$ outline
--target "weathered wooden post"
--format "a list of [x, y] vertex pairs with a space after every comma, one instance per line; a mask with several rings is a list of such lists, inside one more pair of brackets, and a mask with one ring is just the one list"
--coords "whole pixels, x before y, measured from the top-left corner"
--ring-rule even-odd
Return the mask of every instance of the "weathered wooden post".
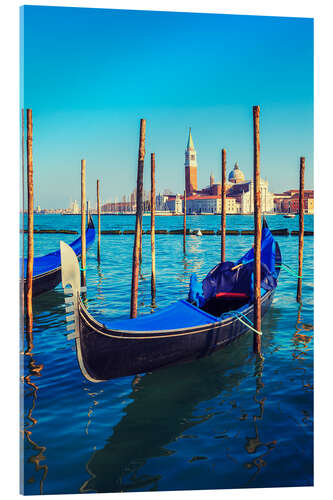
[[221, 262], [225, 262], [225, 252], [226, 230], [226, 150], [222, 148], [222, 173], [221, 196]]
[[154, 306], [156, 294], [156, 289], [155, 266], [155, 202], [156, 204], [155, 195], [155, 153], [151, 153], [151, 255], [152, 261], [151, 284], [151, 291], [152, 303]]
[[99, 185], [99, 180], [97, 180], [97, 206], [98, 224], [98, 233], [97, 252], [97, 258], [99, 264], [100, 262], [100, 241], [101, 235], [100, 216], [100, 204]]
[[186, 188], [184, 191], [184, 211], [183, 228], [183, 250], [185, 254], [186, 252]]
[[132, 275], [131, 300], [130, 318], [135, 318], [137, 315], [138, 285], [140, 258], [140, 237], [142, 233], [142, 211], [143, 181], [144, 160], [145, 152], [145, 142], [146, 120], [141, 118], [140, 125], [140, 136], [139, 147], [138, 162], [137, 185], [137, 200], [136, 225], [133, 252]]
[[86, 286], [86, 162], [84, 158], [81, 161], [81, 241], [82, 245], [81, 260], [81, 285], [82, 287]]
[[304, 238], [304, 180], [305, 162], [305, 158], [301, 156], [300, 161], [300, 173], [299, 196], [299, 239], [298, 262], [298, 275], [297, 298], [297, 302], [302, 303], [302, 278], [303, 260]]
[[[261, 208], [260, 185], [260, 141], [259, 122], [260, 106], [253, 106], [254, 148], [254, 169], [253, 173], [254, 185], [254, 220], [255, 226], [254, 249], [254, 321], [254, 328], [259, 332], [261, 332], [261, 236], [262, 232], [261, 221]], [[260, 354], [261, 350], [261, 341], [260, 334], [254, 332], [253, 343], [253, 349], [255, 353]]]
[[24, 242], [25, 238], [24, 233], [24, 212], [25, 198], [24, 194], [25, 190], [25, 165], [24, 156], [25, 152], [24, 145], [24, 110], [22, 107], [21, 114], [21, 160], [22, 190], [22, 250], [21, 273], [21, 320], [23, 326], [24, 320], [24, 261]]
[[27, 289], [26, 294], [27, 320], [27, 330], [30, 334], [32, 331], [33, 320], [32, 301], [32, 285], [33, 271], [34, 249], [33, 219], [33, 203], [34, 199], [33, 184], [33, 167], [32, 144], [33, 134], [32, 113], [32, 109], [27, 109], [27, 177], [28, 199], [28, 246], [27, 261], [26, 284]]

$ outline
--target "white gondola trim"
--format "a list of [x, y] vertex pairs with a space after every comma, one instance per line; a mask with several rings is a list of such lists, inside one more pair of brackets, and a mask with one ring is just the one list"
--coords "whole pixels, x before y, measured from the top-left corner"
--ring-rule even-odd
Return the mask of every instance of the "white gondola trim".
[[69, 331], [75, 329], [75, 323], [75, 322], [68, 325], [66, 325], [66, 330]]
[[69, 304], [73, 303], [73, 297], [65, 297], [64, 302], [65, 300], [65, 303]]
[[66, 321], [68, 322], [75, 321], [75, 314], [67, 316], [66, 317]]
[[65, 308], [65, 312], [67, 313], [74, 312], [74, 305], [70, 306], [69, 306]]

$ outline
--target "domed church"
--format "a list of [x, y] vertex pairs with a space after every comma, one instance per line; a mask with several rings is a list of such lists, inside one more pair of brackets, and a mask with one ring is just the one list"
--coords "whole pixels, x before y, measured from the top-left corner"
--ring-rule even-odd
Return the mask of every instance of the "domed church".
[[230, 173], [228, 177], [228, 181], [231, 183], [240, 183], [245, 182], [245, 178], [244, 173], [240, 170], [237, 162], [236, 162], [233, 169]]

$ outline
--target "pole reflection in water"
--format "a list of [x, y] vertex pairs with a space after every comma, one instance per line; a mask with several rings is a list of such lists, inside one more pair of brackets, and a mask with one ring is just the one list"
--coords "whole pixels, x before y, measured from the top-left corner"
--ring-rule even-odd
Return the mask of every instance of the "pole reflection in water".
[[[294, 359], [298, 359], [302, 360], [307, 356], [307, 352], [309, 349], [309, 345], [313, 337], [313, 324], [306, 324], [302, 322], [301, 314], [302, 308], [302, 304], [299, 305], [297, 319], [295, 327], [295, 332], [292, 341], [295, 348], [292, 354]], [[308, 334], [312, 331], [312, 335]]]
[[104, 277], [102, 272], [100, 263], [98, 263], [97, 268], [98, 279], [97, 284], [97, 293], [96, 298], [103, 303], [105, 299], [103, 291], [103, 281]]
[[[292, 353], [293, 359], [297, 364], [297, 369], [303, 371], [302, 381], [304, 391], [313, 391], [312, 370], [309, 372], [307, 364], [307, 358], [312, 356], [312, 351], [311, 342], [313, 339], [313, 324], [303, 323], [301, 314], [302, 310], [302, 303], [299, 305], [297, 319], [295, 327], [295, 332], [292, 339], [294, 349]], [[312, 424], [312, 420], [307, 409], [303, 409], [303, 413], [302, 424]]]
[[262, 379], [264, 364], [264, 359], [262, 355], [256, 355], [255, 370], [256, 390], [254, 396], [254, 401], [258, 404], [259, 410], [259, 415], [254, 415], [253, 419], [255, 435], [251, 437], [247, 437], [245, 447], [246, 451], [250, 454], [256, 454], [260, 448], [264, 447], [265, 449], [261, 454], [257, 456], [251, 461], [246, 463], [245, 465], [248, 469], [257, 468], [245, 486], [255, 479], [260, 472], [262, 468], [266, 466], [266, 462], [263, 457], [265, 457], [270, 453], [277, 443], [277, 440], [273, 440], [265, 443], [261, 441], [259, 436], [258, 421], [262, 421], [264, 416], [264, 404], [266, 400], [266, 397], [260, 397], [260, 391], [265, 387]]
[[[38, 392], [38, 386], [32, 378], [37, 377], [41, 377], [41, 372], [44, 366], [43, 364], [38, 364], [33, 357], [32, 348], [33, 350], [33, 336], [31, 330], [26, 336], [27, 348], [24, 353], [28, 360], [28, 373], [24, 378], [24, 385], [31, 389], [29, 393], [25, 394], [25, 401], [30, 394], [31, 396], [31, 406], [27, 409], [26, 422], [23, 422], [23, 433], [27, 441], [33, 450], [38, 453], [29, 457], [28, 462], [34, 465], [36, 473], [42, 472], [39, 485], [40, 494], [43, 494], [43, 485], [48, 473], [48, 468], [47, 464], [40, 465], [40, 462], [46, 460], [45, 453], [46, 447], [38, 445], [32, 438], [32, 432], [38, 421], [33, 417], [33, 413], [36, 408]], [[31, 476], [28, 480], [28, 482], [35, 482], [35, 477]], [[25, 408], [27, 405], [25, 402]]]
[[[145, 464], [151, 459], [173, 455], [175, 451], [168, 446], [180, 439], [194, 437], [187, 434], [188, 430], [212, 418], [216, 414], [212, 411], [200, 415], [196, 415], [198, 405], [219, 396], [222, 390], [231, 392], [247, 376], [249, 362], [247, 344], [244, 338], [210, 357], [137, 377], [133, 379], [131, 397], [133, 401], [127, 406], [125, 415], [115, 427], [104, 448], [95, 451], [87, 464], [86, 469], [90, 476], [80, 488], [80, 493], [93, 492], [112, 492], [146, 490], [154, 490], [163, 476], [163, 470], [153, 474], [141, 471]], [[217, 428], [217, 435], [222, 432]]]

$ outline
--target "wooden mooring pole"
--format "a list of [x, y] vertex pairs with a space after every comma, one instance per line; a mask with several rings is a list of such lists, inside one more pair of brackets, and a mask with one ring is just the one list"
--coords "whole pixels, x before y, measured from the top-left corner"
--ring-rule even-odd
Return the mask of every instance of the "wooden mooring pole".
[[136, 224], [133, 251], [132, 276], [131, 297], [131, 302], [130, 317], [134, 319], [137, 315], [138, 287], [139, 270], [140, 262], [140, 249], [142, 237], [142, 211], [143, 207], [142, 203], [143, 193], [143, 175], [144, 167], [145, 145], [146, 120], [141, 118], [140, 124], [140, 134], [139, 147], [138, 162], [137, 185], [137, 197]]
[[27, 262], [26, 285], [27, 289], [26, 294], [27, 322], [27, 332], [32, 333], [33, 318], [32, 303], [32, 285], [33, 271], [34, 249], [33, 217], [33, 204], [34, 200], [33, 185], [33, 167], [32, 144], [33, 134], [32, 113], [32, 109], [27, 109], [27, 177], [28, 199], [28, 245]]
[[99, 180], [97, 180], [97, 206], [98, 224], [98, 233], [97, 252], [97, 258], [99, 264], [100, 262], [100, 242], [101, 234], [100, 215], [100, 203], [99, 184]]
[[298, 276], [297, 296], [296, 300], [300, 303], [302, 302], [302, 280], [303, 260], [304, 238], [304, 180], [305, 162], [305, 158], [301, 156], [300, 161], [300, 173], [299, 196], [299, 238], [298, 261]]
[[[259, 122], [260, 106], [253, 106], [254, 158], [254, 168], [253, 172], [254, 186], [254, 222], [255, 226], [254, 249], [254, 321], [254, 328], [259, 332], [261, 332], [261, 236], [262, 232], [261, 221], [260, 173], [260, 141]], [[254, 333], [253, 342], [253, 349], [254, 353], [259, 354], [261, 353], [261, 335], [257, 333]]]
[[24, 246], [25, 248], [24, 242], [25, 238], [24, 233], [24, 215], [25, 197], [24, 192], [25, 194], [25, 164], [24, 157], [25, 153], [24, 142], [24, 129], [25, 125], [24, 118], [24, 110], [22, 107], [21, 114], [21, 167], [22, 182], [21, 186], [22, 192], [22, 196], [21, 200], [22, 206], [22, 248], [21, 252], [22, 256], [21, 267], [21, 284], [20, 282], [21, 290], [21, 322], [22, 332], [24, 329], [24, 278], [24, 267], [25, 269], [24, 260]]
[[81, 260], [81, 286], [86, 286], [86, 162], [84, 158], [81, 161], [81, 241], [82, 245]]
[[222, 172], [221, 195], [221, 262], [225, 262], [225, 256], [226, 224], [226, 150], [222, 148]]
[[156, 289], [155, 266], [155, 206], [156, 202], [155, 195], [156, 188], [155, 187], [155, 153], [151, 153], [151, 257], [152, 261], [151, 282], [151, 290], [152, 304], [155, 305]]
[[183, 247], [184, 255], [186, 252], [186, 188], [184, 191], [184, 211], [183, 228]]

